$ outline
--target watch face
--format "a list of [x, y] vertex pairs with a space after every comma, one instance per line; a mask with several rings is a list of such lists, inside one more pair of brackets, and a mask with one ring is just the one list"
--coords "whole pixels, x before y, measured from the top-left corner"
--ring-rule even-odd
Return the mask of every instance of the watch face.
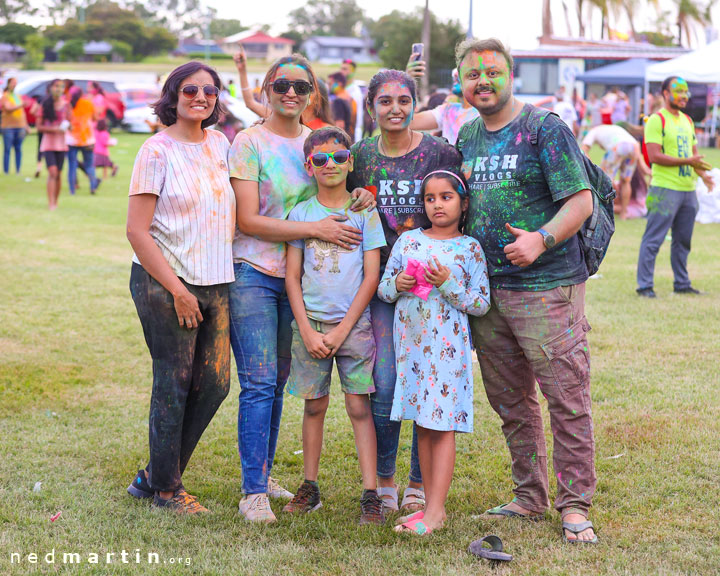
[[555, 246], [556, 242], [555, 237], [551, 234], [548, 233], [544, 235], [544, 243], [547, 248], [552, 248]]

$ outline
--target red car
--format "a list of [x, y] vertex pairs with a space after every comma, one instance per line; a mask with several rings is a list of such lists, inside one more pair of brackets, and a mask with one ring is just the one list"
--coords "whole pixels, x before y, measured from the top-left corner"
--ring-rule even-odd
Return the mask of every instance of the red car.
[[[35, 102], [40, 102], [45, 97], [50, 82], [59, 76], [32, 78], [19, 83], [15, 92], [22, 97], [28, 121], [31, 126], [35, 125], [35, 115], [33, 110]], [[125, 106], [123, 99], [114, 82], [108, 81], [96, 81], [105, 92], [107, 104], [107, 120], [111, 126], [119, 126], [124, 116]], [[73, 83], [87, 93], [89, 84], [94, 80], [69, 78]]]

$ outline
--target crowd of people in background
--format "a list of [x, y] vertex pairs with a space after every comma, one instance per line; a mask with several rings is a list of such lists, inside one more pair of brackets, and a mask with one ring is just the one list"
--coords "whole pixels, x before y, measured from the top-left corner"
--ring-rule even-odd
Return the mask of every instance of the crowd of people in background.
[[[70, 194], [74, 195], [79, 187], [78, 170], [87, 176], [90, 194], [95, 194], [102, 180], [96, 177], [96, 166], [103, 167], [105, 178], [110, 167], [112, 177], [117, 174], [117, 166], [110, 160], [109, 147], [116, 144], [116, 140], [110, 137], [106, 119], [107, 111], [107, 100], [103, 89], [98, 82], [89, 82], [87, 94], [71, 80], [55, 79], [48, 83], [46, 96], [32, 105], [31, 112], [35, 119], [35, 126], [38, 137], [36, 179], [40, 176], [44, 161], [48, 174], [46, 186], [49, 210], [56, 210], [62, 186], [62, 174], [66, 157], [68, 161], [68, 183]], [[29, 129], [24, 102], [14, 91], [17, 84], [16, 78], [10, 77], [4, 89], [0, 105], [4, 150], [3, 167], [5, 175], [9, 173], [11, 154], [14, 150], [16, 173], [20, 172], [22, 157], [22, 143]]]

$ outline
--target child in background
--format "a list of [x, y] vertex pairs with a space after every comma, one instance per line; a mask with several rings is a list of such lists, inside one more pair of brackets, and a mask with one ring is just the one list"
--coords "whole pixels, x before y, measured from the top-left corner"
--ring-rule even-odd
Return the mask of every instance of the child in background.
[[335, 358], [345, 399], [345, 405], [352, 424], [363, 483], [360, 524], [385, 522], [381, 498], [376, 491], [376, 438], [369, 396], [375, 389], [372, 376], [375, 359], [375, 345], [368, 306], [379, 282], [380, 249], [386, 242], [377, 211], [350, 212], [351, 197], [346, 188], [346, 178], [354, 163], [350, 153], [351, 139], [342, 129], [330, 126], [312, 132], [305, 141], [306, 171], [317, 180], [318, 194], [294, 207], [287, 218], [292, 221], [313, 222], [335, 215], [348, 220], [348, 224], [362, 231], [362, 245], [344, 248], [315, 238], [288, 242], [286, 288], [294, 319], [292, 323], [292, 358], [287, 392], [305, 400], [303, 423], [303, 451], [305, 479], [294, 498], [284, 508], [284, 512], [303, 513], [321, 508], [318, 473], [322, 445], [324, 420], [328, 405], [332, 369]]
[[119, 167], [113, 163], [109, 156], [109, 147], [117, 145], [117, 140], [111, 137], [108, 128], [107, 123], [105, 119], [99, 119], [95, 129], [95, 144], [94, 148], [95, 164], [96, 168], [103, 167], [103, 179], [107, 179], [107, 169], [112, 168], [111, 176], [116, 176]]
[[[446, 517], [445, 506], [455, 464], [455, 432], [473, 432], [473, 383], [471, 345], [467, 314], [483, 316], [490, 308], [489, 283], [484, 252], [476, 240], [461, 233], [463, 216], [468, 207], [467, 188], [463, 178], [454, 172], [437, 170], [427, 175], [422, 182], [421, 191], [426, 213], [432, 225], [427, 231], [419, 228], [405, 232], [394, 245], [378, 290], [379, 297], [386, 302], [395, 302], [394, 336], [397, 370], [397, 379], [391, 415], [392, 420], [412, 420], [417, 424], [419, 457], [426, 498], [425, 508], [400, 520], [395, 530], [422, 535], [442, 527]], [[407, 274], [408, 265], [420, 262], [425, 269], [423, 276]], [[425, 287], [425, 293], [419, 297], [411, 292], [418, 287]]]

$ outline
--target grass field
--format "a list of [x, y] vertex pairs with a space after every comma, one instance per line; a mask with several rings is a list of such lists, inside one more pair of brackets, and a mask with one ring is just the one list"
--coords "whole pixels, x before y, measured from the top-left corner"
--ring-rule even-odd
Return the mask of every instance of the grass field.
[[[97, 196], [90, 197], [86, 178], [77, 196], [62, 194], [57, 212], [47, 212], [43, 178], [33, 179], [36, 139], [27, 138], [22, 176], [0, 176], [0, 455], [0, 574], [152, 574], [445, 575], [659, 575], [720, 573], [720, 498], [717, 491], [720, 478], [720, 225], [696, 225], [690, 266], [693, 283], [707, 294], [700, 297], [673, 296], [668, 242], [659, 255], [656, 277], [657, 300], [648, 301], [635, 296], [635, 264], [644, 221], [620, 222], [600, 277], [588, 282], [587, 315], [590, 321], [598, 486], [592, 517], [600, 532], [601, 544], [581, 549], [561, 544], [559, 514], [550, 511], [539, 524], [486, 521], [476, 515], [511, 498], [510, 462], [496, 415], [490, 409], [477, 374], [475, 434], [458, 437], [458, 465], [449, 500], [447, 529], [423, 540], [394, 534], [391, 527], [357, 527], [360, 480], [350, 427], [336, 387], [329, 414], [320, 479], [324, 505], [320, 512], [296, 519], [279, 514], [279, 523], [265, 527], [248, 526], [236, 513], [241, 493], [236, 438], [238, 380], [234, 374], [231, 393], [206, 432], [185, 475], [184, 483], [213, 513], [202, 518], [179, 518], [159, 512], [125, 494], [126, 487], [147, 456], [147, 420], [151, 383], [151, 363], [128, 289], [131, 252], [124, 231], [128, 182], [134, 156], [143, 138], [121, 134], [112, 155], [121, 168], [118, 176], [103, 183]], [[302, 481], [301, 402], [287, 396], [274, 475], [292, 490]], [[470, 541], [487, 534], [499, 534], [515, 561], [496, 569], [465, 552]], [[410, 426], [403, 427], [398, 477], [404, 485], [409, 463]], [[63, 553], [79, 553], [84, 563], [78, 566], [63, 565]], [[148, 552], [158, 553], [160, 564], [146, 564]], [[92, 553], [100, 555], [99, 566], [86, 563]], [[54, 564], [45, 564], [44, 556], [55, 550]], [[11, 564], [11, 553], [20, 553], [21, 563]], [[122, 564], [120, 551], [127, 550], [129, 564]], [[720, 155], [708, 152], [715, 165], [720, 165]], [[37, 565], [27, 561], [32, 553], [39, 555]]]

